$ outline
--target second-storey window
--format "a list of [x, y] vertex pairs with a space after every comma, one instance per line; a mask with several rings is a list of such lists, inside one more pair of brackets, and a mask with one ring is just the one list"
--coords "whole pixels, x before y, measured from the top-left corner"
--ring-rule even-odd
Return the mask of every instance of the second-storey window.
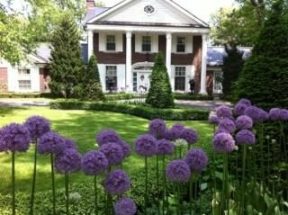
[[142, 51], [145, 52], [151, 52], [151, 36], [143, 36], [142, 39]]
[[116, 50], [116, 46], [115, 37], [114, 35], [107, 35], [106, 38], [106, 50], [109, 51], [114, 51]]
[[111, 92], [113, 91], [117, 91], [117, 67], [115, 66], [106, 66], [106, 90]]
[[176, 48], [177, 52], [185, 52], [185, 37], [177, 37], [177, 50]]

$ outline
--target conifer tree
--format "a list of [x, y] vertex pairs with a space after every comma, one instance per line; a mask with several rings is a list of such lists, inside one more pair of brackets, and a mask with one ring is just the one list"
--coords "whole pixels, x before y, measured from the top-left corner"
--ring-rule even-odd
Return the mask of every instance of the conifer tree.
[[80, 33], [78, 28], [74, 20], [70, 17], [66, 17], [66, 18], [62, 20], [60, 24], [55, 31], [51, 40], [51, 44], [52, 48], [51, 54], [50, 73], [51, 81], [49, 84], [52, 94], [57, 95], [57, 96], [62, 95], [67, 98], [75, 97], [80, 93], [77, 91], [81, 90], [78, 85], [81, 83], [81, 79], [83, 72], [83, 63], [81, 57], [81, 53], [79, 41], [80, 41]]
[[162, 54], [160, 53], [161, 54], [157, 54], [151, 77], [151, 84], [150, 82], [151, 87], [150, 87], [146, 101], [146, 103], [156, 108], [169, 108], [174, 106], [174, 99], [172, 93], [169, 77], [168, 75], [166, 66], [165, 66]]
[[264, 26], [256, 43], [252, 53], [252, 57], [246, 62], [237, 85], [236, 92], [235, 91], [237, 98], [245, 97], [252, 100], [256, 105], [269, 108], [274, 106], [288, 107], [288, 35], [287, 8], [283, 0], [278, 0], [272, 7], [272, 11], [268, 19], [265, 21]]

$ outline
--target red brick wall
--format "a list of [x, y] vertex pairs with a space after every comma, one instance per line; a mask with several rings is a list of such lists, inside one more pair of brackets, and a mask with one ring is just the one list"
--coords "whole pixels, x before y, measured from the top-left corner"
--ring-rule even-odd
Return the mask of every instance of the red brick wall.
[[39, 69], [40, 81], [40, 92], [48, 92], [49, 90], [49, 85], [48, 85], [50, 80], [49, 71], [49, 69], [47, 68], [41, 68]]
[[198, 93], [199, 93], [200, 89], [201, 73], [201, 69], [202, 55], [202, 37], [200, 36], [194, 36], [193, 43], [193, 64], [195, 67], [195, 92]]
[[210, 70], [208, 70], [207, 73], [206, 77], [207, 91], [208, 95], [212, 95], [213, 93], [213, 76], [214, 72]]
[[0, 91], [1, 93], [5, 93], [8, 92], [8, 71], [6, 67], [0, 67]]

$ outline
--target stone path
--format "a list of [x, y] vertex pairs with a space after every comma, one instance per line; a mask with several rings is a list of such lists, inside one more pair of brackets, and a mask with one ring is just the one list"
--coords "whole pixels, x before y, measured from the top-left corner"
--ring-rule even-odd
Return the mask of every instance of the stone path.
[[34, 106], [48, 106], [50, 101], [51, 101], [50, 99], [38, 98], [30, 98], [24, 99], [26, 98], [21, 99], [15, 98], [16, 99], [10, 98], [1, 98], [0, 101], [0, 107], [17, 107]]

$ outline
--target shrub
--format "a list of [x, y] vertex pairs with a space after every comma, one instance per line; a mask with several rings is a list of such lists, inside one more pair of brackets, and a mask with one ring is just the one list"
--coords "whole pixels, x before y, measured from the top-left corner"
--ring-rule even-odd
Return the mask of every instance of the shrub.
[[205, 95], [194, 95], [187, 93], [174, 93], [174, 98], [177, 100], [202, 100], [204, 101], [209, 100], [213, 100], [213, 96]]
[[107, 111], [114, 112], [128, 114], [140, 117], [147, 119], [152, 119], [159, 118], [167, 120], [207, 120], [209, 112], [207, 111], [195, 109], [159, 109], [153, 108], [146, 106], [138, 106], [125, 104], [113, 103], [89, 102], [85, 102], [77, 100], [59, 100], [50, 103], [50, 108], [55, 109], [78, 110], [76, 109], [85, 110]]
[[150, 87], [146, 101], [146, 103], [156, 108], [166, 108], [173, 107], [174, 105], [174, 101], [171, 88], [169, 77], [168, 75], [166, 66], [165, 66], [162, 54], [158, 54], [156, 57], [155, 63], [153, 69], [151, 77], [151, 87]]

